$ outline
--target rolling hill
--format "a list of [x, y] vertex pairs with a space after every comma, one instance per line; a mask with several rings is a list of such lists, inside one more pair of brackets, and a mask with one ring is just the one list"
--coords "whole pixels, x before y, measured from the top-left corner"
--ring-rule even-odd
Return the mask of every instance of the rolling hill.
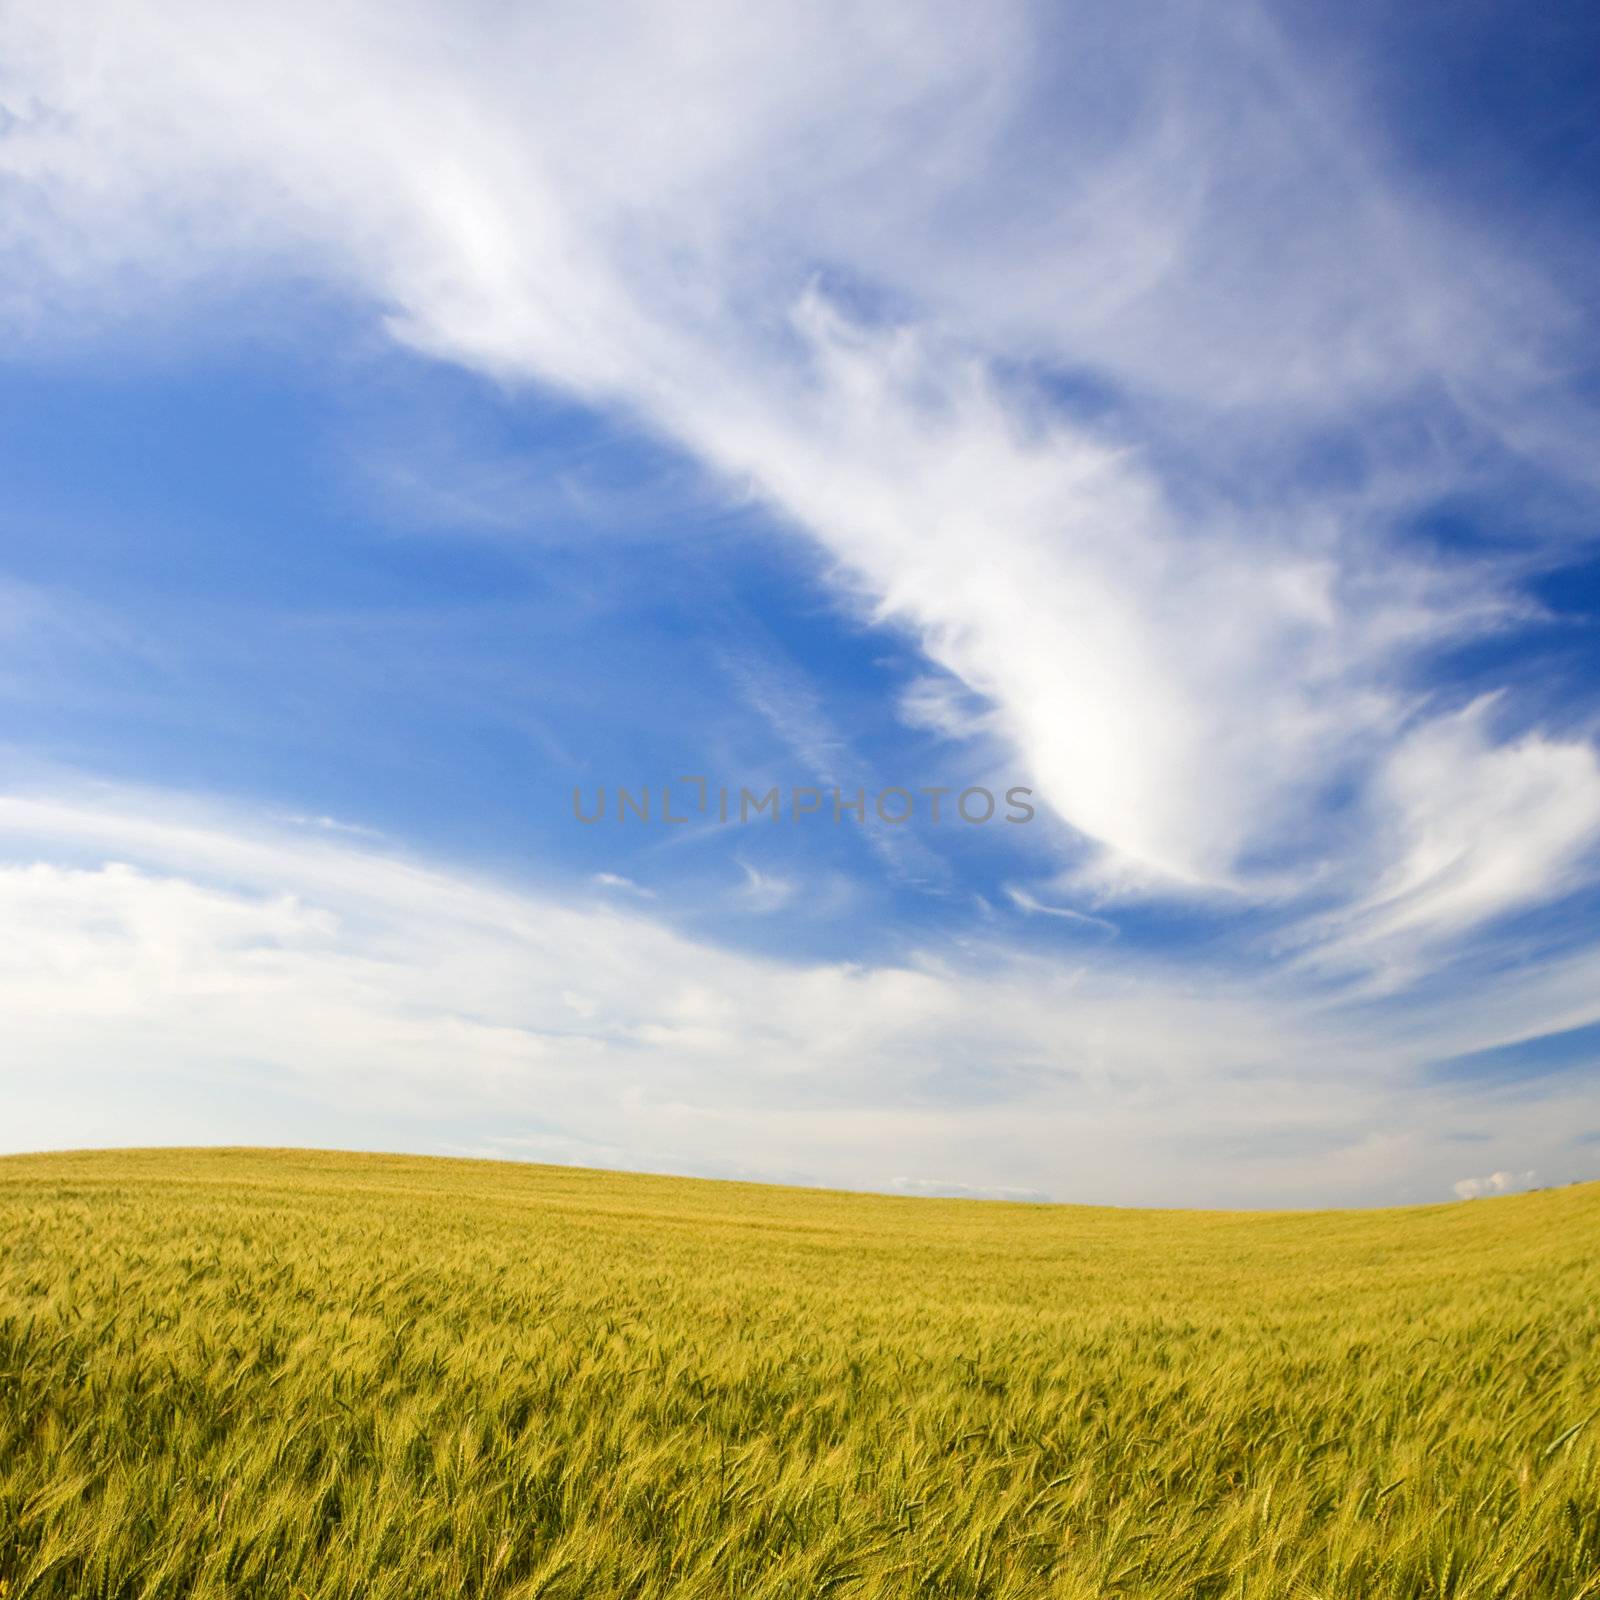
[[439, 1597], [1083, 1597], [1499, 1597], [1600, 1595], [1600, 1185], [1408, 1210], [1270, 1214], [1164, 1212], [893, 1198], [494, 1163], [287, 1151], [90, 1152], [0, 1159], [0, 1594], [7, 1600]]

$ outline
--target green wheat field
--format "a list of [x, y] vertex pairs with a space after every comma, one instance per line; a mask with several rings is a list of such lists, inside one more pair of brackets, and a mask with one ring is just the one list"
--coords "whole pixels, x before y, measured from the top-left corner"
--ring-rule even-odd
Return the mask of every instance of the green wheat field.
[[31, 1156], [0, 1159], [0, 1593], [6, 1600], [189, 1597], [821, 1597], [1561, 1597], [1600, 1594], [1600, 1184], [1409, 1210], [1268, 1214], [1166, 1212], [889, 1198], [494, 1163], [301, 1152], [209, 1150]]

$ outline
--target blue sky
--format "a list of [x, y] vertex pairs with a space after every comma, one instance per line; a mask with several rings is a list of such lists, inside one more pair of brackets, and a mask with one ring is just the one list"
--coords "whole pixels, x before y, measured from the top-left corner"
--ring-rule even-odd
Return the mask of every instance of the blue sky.
[[[238, 5], [23, 4], [0, 22], [0, 872], [6, 1148], [225, 1140], [435, 1150], [902, 1190], [1185, 1205], [1420, 1201], [1600, 1175], [1600, 552], [1596, 552], [1598, 24], [1580, 8], [1260, 6], [749, 8]], [[577, 823], [572, 800], [696, 775], [737, 790], [818, 788], [823, 815], [778, 823]], [[1022, 787], [1037, 810], [1028, 824], [874, 820], [878, 791]], [[866, 822], [830, 820], [832, 789], [869, 796]]]

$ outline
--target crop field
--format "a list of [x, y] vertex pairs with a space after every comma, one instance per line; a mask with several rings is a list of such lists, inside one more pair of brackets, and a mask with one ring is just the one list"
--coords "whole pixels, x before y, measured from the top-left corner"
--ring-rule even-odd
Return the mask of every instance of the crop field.
[[480, 1162], [274, 1151], [145, 1151], [0, 1159], [0, 1595], [9, 1600], [256, 1596], [303, 1600], [643, 1596], [814, 1597], [1496, 1597], [1600, 1595], [1600, 1185], [1396, 1211], [1257, 1214], [1140, 1211], [887, 1198]]

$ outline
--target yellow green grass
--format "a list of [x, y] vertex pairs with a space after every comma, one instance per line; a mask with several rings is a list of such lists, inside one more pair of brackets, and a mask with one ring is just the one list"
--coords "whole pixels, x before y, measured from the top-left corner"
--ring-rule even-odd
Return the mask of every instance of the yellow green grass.
[[179, 1151], [14, 1157], [0, 1161], [0, 1593], [6, 1600], [278, 1596], [289, 1600], [658, 1596], [1461, 1597], [1600, 1596], [1600, 1186], [1381, 1213], [1207, 1214], [895, 1199], [500, 1164], [297, 1152]]

